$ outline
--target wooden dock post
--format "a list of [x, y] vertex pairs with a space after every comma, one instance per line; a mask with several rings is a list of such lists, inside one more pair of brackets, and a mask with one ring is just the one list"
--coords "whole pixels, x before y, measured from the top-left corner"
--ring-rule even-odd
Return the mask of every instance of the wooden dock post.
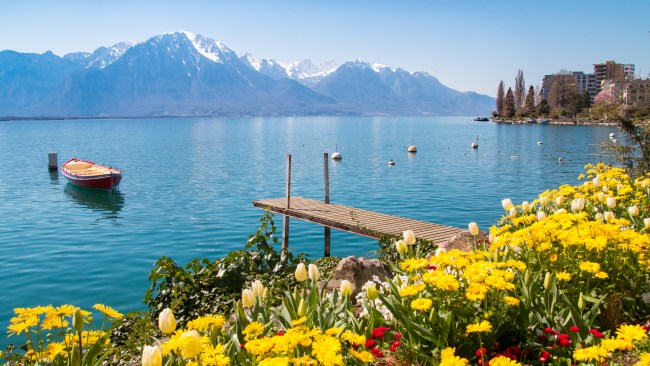
[[[324, 177], [325, 203], [328, 204], [330, 203], [329, 196], [329, 174], [328, 161], [329, 161], [327, 151], [324, 154]], [[324, 257], [330, 257], [330, 244], [331, 228], [325, 225], [324, 230]]]
[[[290, 219], [288, 215], [284, 215], [283, 220], [282, 248], [281, 253], [281, 261], [284, 262], [286, 261], [286, 256], [288, 252], [289, 242], [289, 221]], [[287, 154], [287, 160], [286, 183], [286, 189], [285, 193], [286, 201], [286, 210], [290, 209], [290, 192], [291, 170], [291, 154]]]

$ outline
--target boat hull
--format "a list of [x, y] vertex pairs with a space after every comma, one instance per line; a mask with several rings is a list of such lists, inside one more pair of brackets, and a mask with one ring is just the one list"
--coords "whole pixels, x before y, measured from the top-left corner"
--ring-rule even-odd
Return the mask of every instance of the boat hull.
[[[75, 159], [71, 159], [62, 166], [61, 171], [71, 184], [84, 188], [106, 190], [112, 190], [118, 187], [122, 178], [122, 172], [116, 169], [111, 168], [95, 164], [87, 161]], [[78, 163], [80, 162], [90, 164], [95, 168], [106, 171], [105, 173], [101, 174], [97, 173], [84, 175], [81, 171], [68, 169], [67, 165], [70, 163]]]

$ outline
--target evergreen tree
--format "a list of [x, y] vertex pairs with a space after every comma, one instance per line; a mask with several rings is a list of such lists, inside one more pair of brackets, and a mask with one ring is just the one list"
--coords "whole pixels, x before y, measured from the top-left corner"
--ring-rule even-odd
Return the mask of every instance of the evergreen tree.
[[538, 116], [546, 116], [550, 114], [550, 107], [548, 102], [546, 99], [542, 99], [540, 103], [537, 104], [536, 111]]
[[525, 83], [523, 74], [523, 70], [518, 70], [515, 80], [514, 100], [515, 106], [515, 111], [518, 112], [523, 108], [525, 101]]
[[501, 118], [503, 118], [503, 109], [505, 94], [503, 81], [502, 80], [499, 82], [498, 89], [496, 99], [496, 109], [497, 115]]
[[534, 115], [535, 113], [535, 91], [533, 86], [531, 85], [529, 88], [528, 92], [525, 99], [524, 109], [526, 113], [530, 115]]
[[513, 118], [515, 115], [516, 110], [515, 107], [515, 100], [513, 92], [511, 88], [508, 88], [508, 90], [506, 94], [504, 103], [503, 108], [503, 116], [506, 118]]
[[585, 91], [582, 95], [582, 108], [587, 109], [587, 108], [591, 108], [592, 103], [590, 94], [589, 93]]

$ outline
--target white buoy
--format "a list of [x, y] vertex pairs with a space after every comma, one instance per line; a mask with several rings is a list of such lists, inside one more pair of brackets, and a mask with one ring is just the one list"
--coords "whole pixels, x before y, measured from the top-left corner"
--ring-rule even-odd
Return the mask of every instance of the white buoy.
[[58, 162], [57, 153], [53, 151], [52, 151], [48, 153], [48, 169], [51, 170], [57, 170], [58, 168]]
[[394, 166], [395, 164], [395, 163], [393, 159], [390, 159], [388, 163], [389, 166]]
[[615, 133], [610, 133], [609, 136], [610, 138], [614, 138], [615, 137]]
[[538, 145], [542, 145], [544, 143], [542, 141], [538, 141], [537, 143]]
[[615, 139], [610, 140], [612, 141], [612, 143], [616, 144], [617, 143], [617, 139], [613, 138]]
[[[334, 160], [341, 160], [342, 158], [342, 156], [340, 152], [336, 151], [333, 153], [332, 154], [331, 159]], [[336, 150], [338, 150], [338, 145], [336, 145]]]
[[511, 159], [518, 159], [518, 156], [516, 155], [511, 155]]
[[412, 144], [408, 146], [407, 151], [410, 153], [415, 153], [417, 152], [417, 148], [413, 143], [413, 138], [412, 140]]
[[478, 135], [477, 133], [476, 140], [476, 141], [471, 143], [471, 148], [474, 149], [478, 148]]
[[563, 159], [564, 158], [560, 157], [559, 156], [558, 161], [562, 161]]

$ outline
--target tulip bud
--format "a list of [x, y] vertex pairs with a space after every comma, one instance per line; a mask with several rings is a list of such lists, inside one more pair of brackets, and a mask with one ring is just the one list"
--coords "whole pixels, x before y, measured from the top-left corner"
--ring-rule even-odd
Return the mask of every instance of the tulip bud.
[[306, 306], [303, 298], [301, 298], [299, 304], [297, 311], [297, 313], [299, 317], [303, 317], [306, 316], [307, 312]]
[[565, 198], [563, 197], [565, 196], [560, 195], [555, 198], [555, 200], [557, 205], [559, 206], [563, 204]]
[[257, 297], [262, 297], [263, 293], [264, 293], [265, 287], [261, 282], [260, 280], [257, 280], [252, 283], [251, 288], [252, 291], [256, 298]]
[[547, 205], [549, 201], [549, 200], [548, 196], [541, 196], [540, 199], [540, 205], [543, 207]]
[[517, 211], [516, 207], [512, 206], [509, 211], [509, 215], [511, 218], [515, 218], [517, 215]]
[[142, 366], [162, 366], [162, 356], [160, 348], [157, 346], [150, 346], [146, 345], [143, 347], [142, 360]]
[[81, 310], [80, 308], [76, 308], [74, 312], [72, 320], [73, 326], [75, 330], [77, 333], [81, 333], [83, 330], [84, 326], [84, 322]]
[[342, 296], [349, 295], [351, 295], [353, 291], [353, 287], [350, 281], [346, 280], [342, 280], [340, 287], [340, 291]]
[[261, 297], [263, 299], [267, 299], [269, 294], [269, 292], [268, 288], [265, 287]]
[[313, 281], [318, 281], [320, 277], [320, 272], [318, 268], [315, 264], [309, 264], [308, 269], [308, 277]]
[[639, 209], [636, 205], [628, 208], [628, 212], [631, 217], [635, 217], [639, 215]]
[[582, 291], [579, 296], [578, 303], [578, 307], [580, 310], [584, 310], [585, 308], [585, 301]]
[[474, 236], [478, 235], [479, 231], [479, 230], [478, 226], [476, 222], [470, 222], [468, 225], [468, 229], [470, 234], [473, 236]]
[[169, 333], [173, 332], [176, 328], [177, 323], [174, 316], [172, 312], [169, 308], [165, 308], [159, 315], [159, 328], [162, 333]]
[[297, 281], [302, 282], [306, 280], [308, 278], [308, 274], [305, 266], [304, 263], [299, 263], [295, 271], [295, 277]]
[[181, 346], [181, 353], [184, 358], [187, 359], [194, 357], [200, 354], [202, 349], [201, 342], [201, 337], [197, 330], [191, 330], [183, 333], [180, 338]]
[[616, 207], [616, 201], [614, 197], [610, 196], [609, 195], [606, 199], [607, 206], [610, 208], [612, 208]]
[[538, 221], [542, 221], [542, 220], [546, 219], [547, 215], [544, 211], [538, 211], [537, 213], [537, 217]]
[[507, 198], [501, 201], [502, 207], [505, 209], [503, 210], [509, 211], [510, 209], [513, 205], [511, 199]]
[[395, 244], [397, 252], [402, 255], [406, 255], [408, 252], [408, 247], [406, 243], [402, 240], [400, 240], [395, 243]]
[[596, 176], [592, 181], [592, 182], [595, 187], [599, 187], [600, 185], [600, 181], [599, 176]]
[[604, 193], [608, 193], [609, 191], [609, 187], [605, 185], [606, 186], [602, 186], [602, 190]]
[[595, 219], [597, 222], [601, 222], [605, 219], [604, 218], [603, 214], [599, 212], [600, 213], [596, 213], [595, 218]]
[[601, 204], [605, 199], [605, 193], [603, 192], [598, 192], [597, 197], [598, 200]]
[[529, 202], [527, 201], [523, 201], [522, 204], [522, 210], [525, 212], [530, 212], [531, 210], [531, 206]]
[[551, 283], [552, 277], [550, 272], [547, 272], [545, 275], [543, 286], [547, 291]]
[[379, 291], [378, 290], [374, 284], [369, 285], [366, 290], [367, 292], [367, 298], [370, 300], [375, 300], [377, 299], [379, 295]]
[[245, 308], [251, 308], [255, 305], [256, 301], [256, 297], [254, 293], [251, 289], [244, 289], [242, 292], [242, 303]]
[[405, 230], [403, 233], [403, 240], [407, 245], [411, 245], [415, 244], [416, 240], [416, 238], [412, 230]]
[[642, 221], [644, 222], [644, 228], [646, 228], [650, 227], [650, 218], [646, 218]]
[[571, 210], [575, 213], [582, 211], [584, 207], [585, 202], [584, 198], [580, 197], [573, 200], [571, 204]]
[[615, 219], [615, 216], [613, 212], [609, 211], [608, 211], [604, 213], [604, 218], [606, 222], [610, 222]]

